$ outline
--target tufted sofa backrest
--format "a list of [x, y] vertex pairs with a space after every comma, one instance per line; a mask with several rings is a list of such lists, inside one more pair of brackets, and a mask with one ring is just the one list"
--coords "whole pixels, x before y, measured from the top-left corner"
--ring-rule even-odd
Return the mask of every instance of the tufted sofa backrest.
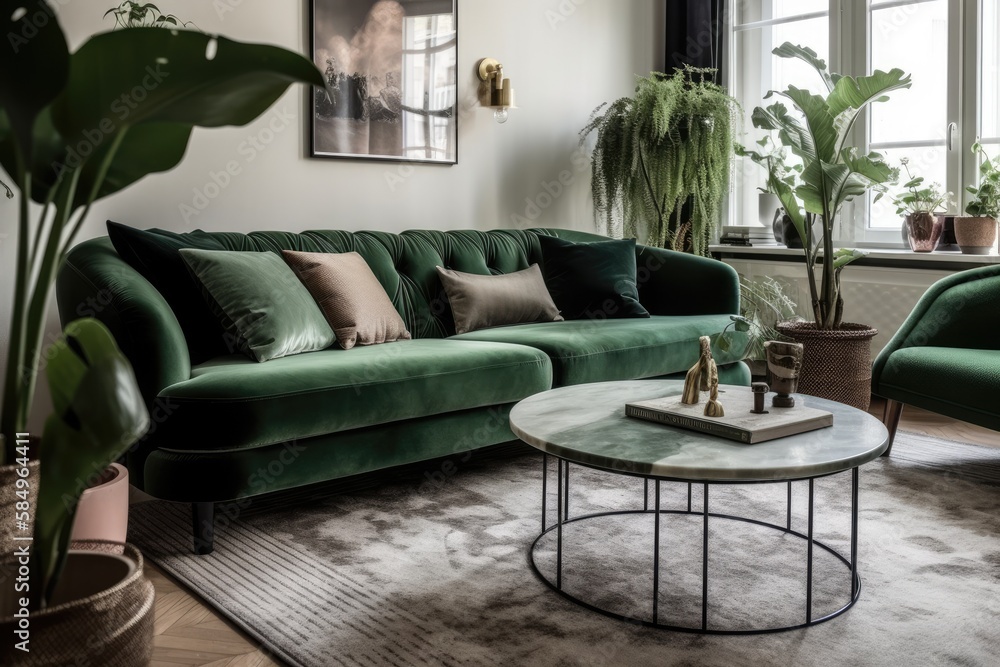
[[270, 251], [278, 253], [282, 250], [335, 253], [357, 252], [366, 260], [415, 338], [442, 338], [454, 334], [453, 318], [436, 271], [437, 266], [480, 275], [507, 274], [528, 268], [531, 264], [540, 262], [539, 233], [577, 241], [600, 240], [606, 237], [567, 230], [532, 229], [528, 230], [458, 231], [414, 230], [397, 234], [382, 232], [310, 231], [300, 233], [275, 232], [231, 233], [211, 233], [226, 249], [236, 251]]

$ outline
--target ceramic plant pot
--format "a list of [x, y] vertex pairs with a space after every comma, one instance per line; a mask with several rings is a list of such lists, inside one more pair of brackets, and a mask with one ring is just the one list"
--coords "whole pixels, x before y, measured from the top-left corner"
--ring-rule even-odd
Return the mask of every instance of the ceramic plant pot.
[[905, 222], [907, 233], [907, 239], [912, 252], [931, 252], [935, 250], [943, 232], [943, 218], [928, 212], [909, 213], [905, 218]]
[[958, 244], [964, 254], [983, 255], [990, 254], [995, 247], [997, 231], [997, 223], [995, 219], [986, 217], [957, 217], [955, 221], [955, 233]]
[[71, 535], [71, 541], [94, 540], [121, 543], [126, 541], [128, 522], [129, 492], [129, 481], [128, 470], [120, 464], [112, 463], [93, 485], [83, 492], [78, 505]]

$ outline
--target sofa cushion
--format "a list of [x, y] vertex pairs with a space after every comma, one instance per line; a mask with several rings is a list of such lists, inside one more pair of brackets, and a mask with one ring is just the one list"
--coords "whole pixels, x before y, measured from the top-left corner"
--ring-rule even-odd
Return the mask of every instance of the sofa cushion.
[[161, 424], [156, 436], [166, 449], [182, 451], [213, 451], [254, 447], [459, 410], [511, 403], [551, 387], [551, 364], [545, 354], [529, 347], [497, 343], [431, 339], [422, 339], [344, 350], [335, 348], [257, 364], [241, 356], [227, 356], [192, 368], [192, 379], [164, 388], [159, 397], [172, 414]]
[[182, 249], [180, 253], [203, 288], [204, 297], [234, 343], [234, 347], [258, 362], [324, 349], [333, 345], [335, 338], [333, 331], [307, 289], [279, 256], [266, 252], [237, 252]]
[[[699, 336], [720, 333], [730, 321], [729, 315], [706, 315], [702, 316], [655, 316], [645, 319], [582, 320], [525, 325], [483, 330], [452, 337], [456, 341], [489, 341], [527, 345], [543, 351], [551, 358], [553, 369], [553, 387], [595, 382], [654, 377], [686, 371], [696, 362], [699, 354]], [[740, 360], [743, 345], [742, 341], [734, 341], [728, 353], [713, 349], [713, 355], [720, 366]]]
[[460, 334], [491, 327], [545, 321], [560, 321], [564, 319], [559, 313], [547, 289], [538, 265], [534, 264], [527, 269], [504, 275], [483, 275], [467, 273], [436, 267], [452, 309], [456, 331]]
[[107, 224], [108, 234], [118, 255], [137, 271], [158, 290], [173, 311], [184, 334], [192, 363], [197, 364], [219, 355], [228, 353], [225, 342], [225, 331], [202, 296], [201, 288], [189, 271], [179, 252], [183, 248], [210, 250], [226, 250], [225, 246], [211, 234], [198, 230], [185, 233], [178, 233], [157, 229], [139, 230], [108, 220]]
[[306, 253], [285, 250], [282, 255], [315, 300], [332, 328], [341, 347], [346, 350], [358, 345], [372, 345], [412, 338], [402, 319], [363, 257], [356, 252], [340, 253]]
[[634, 239], [576, 243], [553, 237], [539, 236], [539, 240], [543, 261], [542, 268], [546, 285], [562, 316], [567, 320], [603, 318], [649, 318], [649, 312], [640, 304], [637, 283], [636, 244]]
[[905, 348], [894, 351], [888, 358], [879, 378], [878, 393], [884, 397], [972, 422], [990, 428], [1000, 430], [1000, 421], [996, 390], [1000, 383], [1000, 350], [955, 348], [926, 346]]

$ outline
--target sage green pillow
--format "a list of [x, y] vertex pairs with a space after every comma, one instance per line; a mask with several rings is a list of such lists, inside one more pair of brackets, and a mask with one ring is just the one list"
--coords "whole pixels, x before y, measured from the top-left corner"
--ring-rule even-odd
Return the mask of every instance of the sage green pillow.
[[180, 253], [192, 274], [201, 287], [206, 301], [226, 331], [232, 348], [240, 351], [259, 362], [330, 347], [335, 341], [334, 333], [313, 298], [294, 273], [278, 255], [271, 252], [247, 252], [180, 249]]

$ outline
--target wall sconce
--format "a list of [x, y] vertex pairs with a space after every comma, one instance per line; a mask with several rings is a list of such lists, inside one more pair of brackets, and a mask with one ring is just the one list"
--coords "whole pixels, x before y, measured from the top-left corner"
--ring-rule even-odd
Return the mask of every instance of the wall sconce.
[[481, 80], [487, 83], [488, 92], [480, 98], [482, 105], [493, 108], [495, 120], [499, 123], [505, 123], [509, 117], [509, 109], [517, 108], [514, 102], [514, 92], [512, 88], [510, 79], [503, 76], [503, 65], [493, 58], [485, 58], [480, 61], [478, 68], [478, 74]]

